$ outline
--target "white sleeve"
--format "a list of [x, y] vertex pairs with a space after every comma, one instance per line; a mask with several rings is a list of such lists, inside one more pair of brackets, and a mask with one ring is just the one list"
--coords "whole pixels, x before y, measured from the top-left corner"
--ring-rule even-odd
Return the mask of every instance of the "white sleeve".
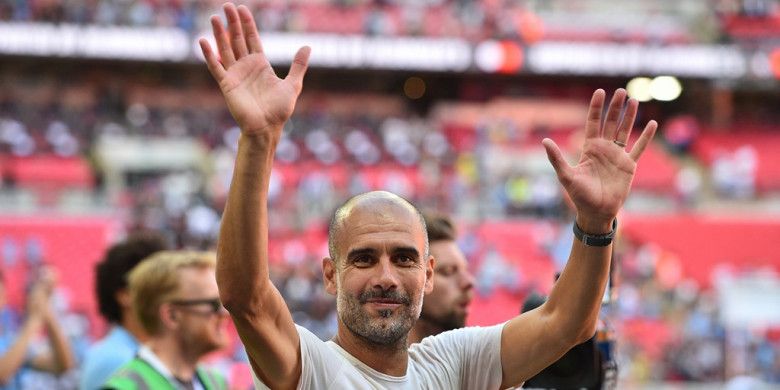
[[[299, 334], [301, 355], [302, 363], [301, 376], [298, 383], [297, 389], [301, 390], [306, 389], [328, 389], [341, 372], [344, 361], [340, 356], [315, 335], [306, 329], [296, 324], [296, 328]], [[255, 389], [270, 390], [256, 375], [253, 371], [252, 373]]]
[[461, 389], [499, 389], [502, 381], [501, 348], [501, 336], [504, 324], [487, 327], [472, 327], [457, 329], [426, 338], [420, 343], [412, 346], [410, 353], [420, 360], [421, 365], [428, 366], [434, 383], [445, 384], [449, 387], [454, 386]]

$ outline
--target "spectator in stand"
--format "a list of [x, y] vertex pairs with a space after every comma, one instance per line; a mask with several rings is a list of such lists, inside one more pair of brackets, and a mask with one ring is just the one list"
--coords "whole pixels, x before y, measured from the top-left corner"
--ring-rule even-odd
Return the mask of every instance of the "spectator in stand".
[[109, 248], [103, 261], [97, 264], [95, 270], [96, 284], [96, 292], [100, 313], [112, 326], [108, 334], [92, 346], [87, 352], [80, 381], [80, 390], [93, 390], [98, 388], [119, 368], [133, 359], [141, 343], [146, 340], [146, 335], [138, 319], [134, 316], [127, 284], [127, 276], [134, 267], [150, 255], [169, 248], [163, 236], [153, 233], [137, 233], [126, 240]]
[[226, 380], [220, 375], [198, 364], [203, 356], [226, 346], [228, 341], [224, 326], [227, 314], [220, 301], [215, 276], [216, 259], [212, 253], [187, 251], [162, 251], [146, 259], [130, 272], [128, 278], [131, 303], [135, 315], [149, 339], [139, 349], [135, 357], [111, 377], [102, 388], [107, 389], [153, 389], [172, 388], [216, 390], [227, 389]]
[[683, 115], [670, 119], [664, 132], [664, 139], [673, 151], [678, 154], [684, 154], [688, 153], [696, 138], [700, 131], [699, 123], [693, 115]]
[[409, 343], [421, 342], [425, 337], [464, 327], [469, 305], [472, 299], [474, 284], [474, 278], [468, 270], [468, 266], [466, 258], [456, 242], [456, 235], [454, 223], [446, 216], [438, 214], [424, 213], [424, 217], [428, 236], [430, 253], [436, 261], [434, 272], [434, 290], [425, 297], [419, 319], [410, 332]]
[[[19, 327], [12, 311], [7, 306], [3, 276], [0, 272], [0, 389], [18, 389], [22, 388], [25, 373], [27, 369], [37, 370], [59, 375], [63, 374], [74, 367], [74, 359], [69, 342], [62, 330], [57, 317], [54, 313], [50, 303], [50, 299], [56, 285], [56, 275], [52, 269], [45, 267], [39, 269], [38, 274], [27, 296], [26, 318]], [[50, 349], [44, 353], [31, 355], [31, 345], [36, 336], [45, 328]]]

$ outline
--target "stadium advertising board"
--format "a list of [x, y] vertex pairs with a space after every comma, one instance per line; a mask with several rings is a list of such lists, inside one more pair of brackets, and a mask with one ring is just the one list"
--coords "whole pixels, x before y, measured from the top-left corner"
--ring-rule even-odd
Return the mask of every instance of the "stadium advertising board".
[[[775, 74], [769, 65], [770, 53], [763, 49], [747, 49], [734, 45], [685, 45], [661, 46], [599, 42], [546, 42], [525, 46], [513, 41], [485, 41], [476, 43], [458, 38], [375, 37], [359, 35], [268, 33], [262, 37], [269, 60], [275, 65], [284, 65], [289, 62], [298, 46], [309, 45], [314, 49], [310, 64], [314, 67], [452, 72], [519, 73], [552, 75], [561, 74], [592, 76], [627, 76], [639, 74], [718, 79], [773, 78]], [[177, 28], [142, 28], [36, 23], [0, 23], [0, 54], [11, 55], [153, 61], [191, 62], [201, 58], [196, 38]]]

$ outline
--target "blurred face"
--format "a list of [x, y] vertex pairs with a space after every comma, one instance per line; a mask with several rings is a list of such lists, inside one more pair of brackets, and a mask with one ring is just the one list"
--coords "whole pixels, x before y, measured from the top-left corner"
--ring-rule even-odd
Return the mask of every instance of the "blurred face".
[[474, 282], [473, 276], [468, 272], [466, 258], [453, 240], [430, 242], [430, 252], [435, 259], [434, 288], [432, 292], [426, 296], [420, 318], [433, 324], [445, 331], [463, 327], [468, 313], [468, 306], [472, 298]]
[[353, 334], [374, 344], [383, 345], [405, 344], [408, 333], [420, 315], [423, 294], [431, 289], [432, 262], [425, 258], [425, 234], [416, 214], [412, 211], [397, 205], [354, 210], [343, 222], [342, 232], [337, 241], [337, 261], [327, 259], [323, 262], [327, 291], [337, 296], [337, 308], [340, 322]]
[[171, 310], [177, 314], [173, 316], [178, 326], [176, 333], [180, 340], [181, 344], [190, 355], [200, 356], [226, 346], [229, 340], [224, 326], [228, 312], [221, 306], [215, 276], [215, 271], [210, 268], [202, 268], [188, 267], [180, 271], [181, 288], [175, 299], [171, 301]]

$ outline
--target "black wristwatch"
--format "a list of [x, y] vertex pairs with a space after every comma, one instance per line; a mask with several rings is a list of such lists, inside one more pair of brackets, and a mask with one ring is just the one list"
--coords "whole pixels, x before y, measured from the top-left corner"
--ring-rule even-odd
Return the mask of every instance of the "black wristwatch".
[[615, 235], [616, 230], [617, 226], [617, 219], [615, 218], [612, 225], [612, 231], [606, 234], [599, 235], [595, 235], [586, 233], [578, 226], [576, 222], [573, 225], [573, 230], [575, 237], [587, 246], [596, 246], [600, 247], [607, 246], [611, 244]]

